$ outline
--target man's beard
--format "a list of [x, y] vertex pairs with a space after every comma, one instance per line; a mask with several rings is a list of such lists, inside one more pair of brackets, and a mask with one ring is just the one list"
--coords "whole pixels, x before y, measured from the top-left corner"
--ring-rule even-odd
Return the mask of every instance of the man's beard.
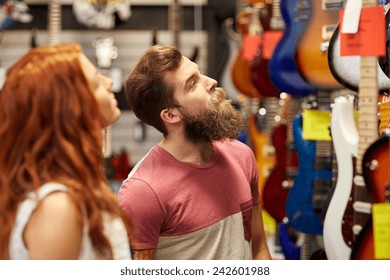
[[221, 88], [217, 88], [211, 97], [210, 106], [201, 111], [196, 114], [191, 114], [185, 109], [181, 107], [179, 109], [182, 115], [185, 126], [185, 132], [187, 139], [195, 143], [217, 141], [227, 139], [236, 139], [239, 133], [243, 128], [243, 122], [241, 114], [232, 106], [230, 100], [226, 100], [226, 96], [225, 91]]

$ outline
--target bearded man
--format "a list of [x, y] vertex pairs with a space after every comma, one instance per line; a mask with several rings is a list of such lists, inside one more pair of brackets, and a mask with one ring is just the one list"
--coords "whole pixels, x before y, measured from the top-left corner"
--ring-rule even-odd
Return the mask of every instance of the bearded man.
[[235, 139], [243, 126], [241, 115], [233, 106], [215, 80], [202, 74], [199, 70], [198, 65], [185, 57], [174, 47], [155, 45], [146, 51], [126, 80], [125, 93], [132, 109], [137, 117], [145, 123], [154, 127], [163, 134], [162, 140], [135, 166], [121, 186], [119, 193], [119, 202], [122, 209], [132, 220], [135, 230], [131, 246], [133, 259], [203, 260], [208, 259], [226, 260], [251, 259], [271, 259], [266, 241], [262, 219], [262, 210], [259, 204], [258, 177], [258, 170], [253, 152], [249, 147]]

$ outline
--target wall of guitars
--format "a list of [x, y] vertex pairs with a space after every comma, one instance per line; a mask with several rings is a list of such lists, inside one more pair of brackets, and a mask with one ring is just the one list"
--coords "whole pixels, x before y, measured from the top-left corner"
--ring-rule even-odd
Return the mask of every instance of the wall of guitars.
[[[275, 258], [290, 259], [390, 259], [390, 230], [389, 105], [390, 76], [389, 67], [389, 52], [390, 16], [387, 1], [363, 0], [357, 17], [349, 15], [357, 1], [325, 0], [236, 0], [236, 14], [234, 19], [225, 19], [225, 33], [233, 50], [221, 80], [230, 97], [237, 101], [247, 121], [248, 136], [245, 140], [254, 150], [260, 174], [259, 187], [261, 191], [267, 232], [271, 236], [270, 243]], [[351, 52], [355, 45], [349, 43], [352, 38], [360, 38], [357, 44], [361, 54]], [[356, 31], [347, 34], [343, 31], [355, 24]], [[373, 13], [378, 21], [371, 23]]]

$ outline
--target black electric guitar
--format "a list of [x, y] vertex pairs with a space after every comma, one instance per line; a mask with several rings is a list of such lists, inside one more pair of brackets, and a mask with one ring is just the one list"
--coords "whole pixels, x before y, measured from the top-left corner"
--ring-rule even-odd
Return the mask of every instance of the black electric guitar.
[[[354, 91], [358, 91], [360, 79], [360, 66], [361, 56], [340, 56], [340, 31], [338, 26], [333, 34], [329, 44], [328, 56], [329, 66], [332, 73], [336, 80], [346, 87]], [[389, 66], [390, 64], [388, 59], [389, 53], [388, 51], [386, 56], [378, 58], [377, 69], [378, 91], [384, 91], [390, 89]], [[390, 20], [390, 13], [386, 12], [387, 32], [390, 36], [390, 28], [389, 26]], [[387, 49], [389, 49], [390, 43], [389, 44], [390, 37], [387, 37]]]

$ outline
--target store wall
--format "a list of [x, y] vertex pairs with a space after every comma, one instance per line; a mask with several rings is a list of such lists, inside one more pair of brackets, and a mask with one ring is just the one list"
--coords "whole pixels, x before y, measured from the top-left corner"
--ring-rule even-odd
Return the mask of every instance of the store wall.
[[[151, 45], [154, 31], [156, 31], [158, 44], [173, 44], [173, 34], [169, 27], [169, 0], [156, 1], [162, 4], [154, 5], [153, 0], [145, 1], [133, 1], [131, 8], [132, 14], [130, 20], [126, 22], [119, 22], [113, 30], [107, 30], [89, 29], [77, 22], [72, 11], [71, 0], [62, 0], [61, 15], [61, 30], [59, 38], [61, 42], [68, 42], [73, 41], [81, 44], [87, 56], [95, 62], [95, 51], [92, 45], [93, 41], [103, 36], [111, 36], [114, 40], [114, 45], [118, 47], [118, 58], [113, 61], [112, 68], [116, 83], [122, 83], [144, 51]], [[234, 16], [234, 1], [223, 1], [223, 11], [218, 9], [218, 1], [196, 0], [187, 0], [182, 7], [182, 29], [180, 33], [181, 50], [184, 55], [191, 57], [195, 48], [199, 47], [199, 53], [196, 61], [203, 72], [218, 80], [222, 67], [224, 46], [220, 36], [221, 19], [218, 13], [222, 12], [226, 14], [227, 8]], [[49, 43], [48, 24], [48, 8], [47, 1], [39, 0], [27, 0], [33, 18], [32, 22], [23, 24], [17, 23], [2, 31], [4, 36], [0, 48], [0, 66], [7, 68], [31, 48], [32, 30], [37, 30], [35, 39], [37, 45]], [[153, 128], [146, 125], [142, 127], [128, 106], [122, 90], [115, 93], [123, 113], [120, 120], [112, 126], [113, 153], [118, 153], [125, 149], [129, 154], [132, 166], [139, 161], [146, 152], [161, 139], [161, 134]], [[144, 129], [144, 139], [139, 137], [140, 129]], [[200, 3], [204, 6], [194, 6], [195, 3]]]

